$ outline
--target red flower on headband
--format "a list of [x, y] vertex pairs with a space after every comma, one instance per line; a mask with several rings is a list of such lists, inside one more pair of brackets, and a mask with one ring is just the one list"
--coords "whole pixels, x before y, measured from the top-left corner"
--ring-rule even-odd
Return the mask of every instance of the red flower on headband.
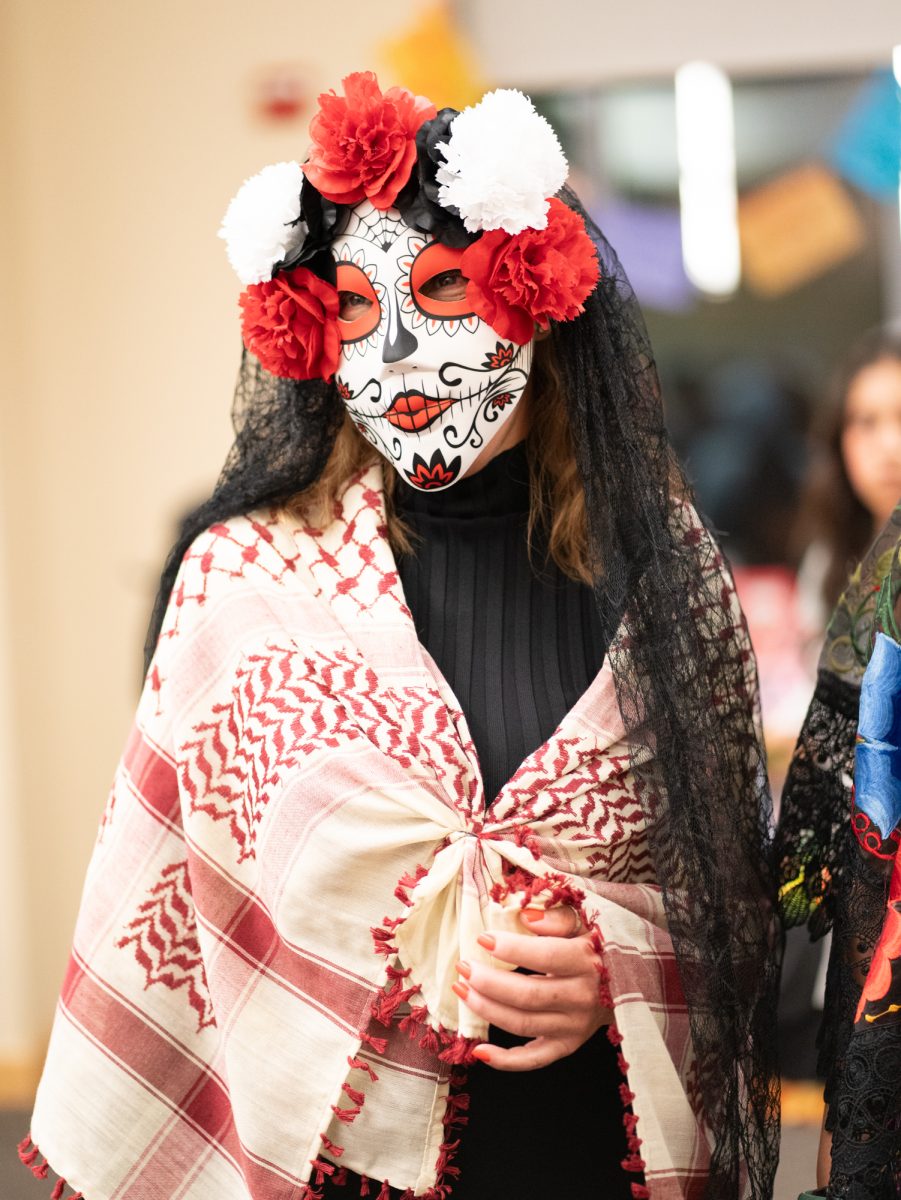
[[435, 107], [431, 102], [396, 86], [383, 94], [373, 72], [355, 72], [342, 81], [344, 96], [339, 96], [333, 90], [319, 95], [319, 110], [311, 122], [310, 133], [313, 143], [309, 159], [303, 166], [304, 174], [325, 198], [336, 203], [355, 204], [367, 197], [380, 211], [391, 207], [409, 178], [416, 160], [415, 136], [422, 123], [437, 116]]
[[243, 343], [267, 371], [276, 376], [299, 380], [318, 378], [329, 379], [337, 368], [341, 344], [337, 321], [339, 309], [338, 291], [307, 268], [299, 267], [247, 287], [239, 298], [242, 314]]
[[543, 229], [527, 229], [513, 236], [500, 229], [486, 232], [464, 251], [459, 267], [467, 279], [466, 298], [475, 313], [483, 319], [502, 337], [523, 345], [532, 338], [536, 324], [572, 319], [582, 311], [585, 301], [597, 284], [600, 274], [596, 249], [585, 229], [582, 219], [559, 199], [551, 198], [549, 204], [547, 227]]

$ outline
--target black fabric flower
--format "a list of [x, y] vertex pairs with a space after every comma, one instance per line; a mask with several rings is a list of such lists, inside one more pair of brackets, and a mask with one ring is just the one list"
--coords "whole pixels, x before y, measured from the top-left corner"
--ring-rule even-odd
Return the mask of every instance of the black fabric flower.
[[455, 248], [463, 248], [471, 244], [479, 235], [465, 230], [458, 209], [454, 207], [444, 207], [438, 203], [439, 185], [436, 178], [438, 168], [446, 161], [437, 145], [449, 141], [451, 123], [459, 115], [457, 110], [448, 107], [439, 111], [436, 117], [423, 123], [416, 135], [417, 165], [408, 183], [398, 197], [396, 204], [408, 224], [424, 232], [433, 234], [442, 243]]
[[337, 229], [351, 206], [341, 204], [325, 199], [305, 177], [300, 194], [301, 203], [300, 220], [306, 224], [307, 234], [301, 246], [290, 255], [273, 266], [273, 275], [303, 265], [308, 267], [323, 279], [334, 284], [335, 280], [335, 263], [329, 250]]

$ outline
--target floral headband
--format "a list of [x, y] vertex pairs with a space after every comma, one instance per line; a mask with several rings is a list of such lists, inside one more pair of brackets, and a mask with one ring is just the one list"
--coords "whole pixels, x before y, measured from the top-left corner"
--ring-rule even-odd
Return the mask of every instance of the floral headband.
[[597, 253], [580, 216], [553, 195], [564, 185], [569, 168], [553, 129], [521, 92], [504, 88], [489, 93], [473, 108], [436, 110], [432, 103], [397, 86], [382, 93], [373, 72], [357, 72], [343, 79], [343, 94], [323, 93], [310, 127], [312, 147], [308, 161], [273, 164], [246, 181], [229, 205], [218, 235], [225, 239], [229, 259], [245, 288], [240, 297], [244, 345], [268, 372], [286, 379], [332, 378], [340, 356], [339, 301], [328, 246], [347, 208], [368, 199], [376, 209], [399, 208], [407, 223], [463, 250], [460, 265], [471, 310], [506, 338], [523, 345], [534, 335], [535, 326], [576, 318], [600, 277]]

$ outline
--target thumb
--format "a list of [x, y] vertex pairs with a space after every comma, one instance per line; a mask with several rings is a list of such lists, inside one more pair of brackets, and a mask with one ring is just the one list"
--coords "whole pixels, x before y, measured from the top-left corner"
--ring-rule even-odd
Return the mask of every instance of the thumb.
[[582, 923], [578, 913], [568, 904], [549, 909], [525, 908], [519, 914], [522, 924], [530, 931], [541, 936], [572, 937], [582, 932]]

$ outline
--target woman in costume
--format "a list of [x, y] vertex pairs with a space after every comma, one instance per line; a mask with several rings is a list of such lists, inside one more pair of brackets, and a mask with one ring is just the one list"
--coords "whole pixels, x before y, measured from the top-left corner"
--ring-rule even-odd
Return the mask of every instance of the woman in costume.
[[813, 939], [833, 930], [820, 1038], [819, 1072], [825, 1079], [826, 1112], [817, 1181], [828, 1196], [850, 1200], [894, 1200], [901, 1192], [901, 802], [901, 511], [899, 505], [850, 580], [830, 622], [820, 660], [816, 689], [794, 756], [783, 797], [779, 841], [783, 909], [789, 926], [807, 925]]
[[477, 1200], [499, 1196], [770, 1197], [778, 1143], [771, 1044], [778, 945], [765, 773], [757, 727], [755, 669], [729, 574], [667, 444], [654, 363], [634, 297], [614, 254], [565, 186], [566, 163], [552, 129], [519, 92], [496, 91], [459, 115], [359, 72], [319, 100], [308, 161], [265, 168], [233, 200], [222, 231], [240, 278], [245, 350], [236, 403], [237, 439], [212, 498], [188, 519], [162, 579], [143, 699], [99, 833], [30, 1135], [20, 1153], [36, 1173], [52, 1170], [90, 1200], [109, 1197], [256, 1200], [355, 1196]]

